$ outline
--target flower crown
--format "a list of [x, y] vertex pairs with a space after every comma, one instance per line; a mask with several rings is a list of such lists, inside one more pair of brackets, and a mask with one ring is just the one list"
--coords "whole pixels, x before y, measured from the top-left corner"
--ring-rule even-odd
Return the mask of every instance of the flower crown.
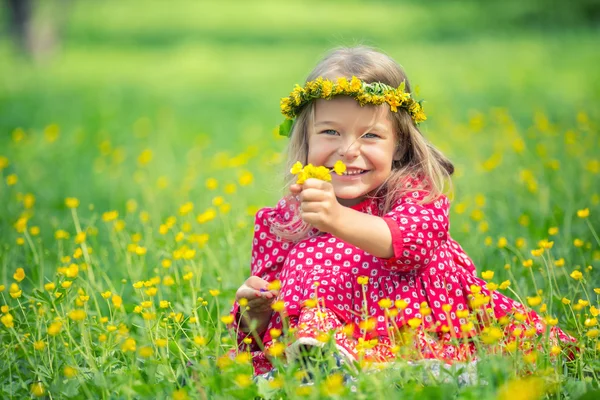
[[297, 85], [288, 97], [282, 98], [280, 104], [282, 114], [287, 117], [280, 127], [279, 133], [284, 136], [289, 136], [293, 120], [305, 105], [316, 99], [324, 99], [328, 100], [338, 95], [344, 95], [354, 97], [362, 107], [366, 104], [380, 105], [384, 103], [389, 104], [391, 112], [397, 112], [399, 108], [403, 108], [409, 113], [416, 124], [427, 120], [420, 101], [413, 100], [410, 93], [405, 92], [405, 81], [397, 89], [381, 82], [366, 83], [354, 76], [349, 81], [344, 77], [337, 78], [337, 83], [321, 77], [309, 82], [303, 87]]

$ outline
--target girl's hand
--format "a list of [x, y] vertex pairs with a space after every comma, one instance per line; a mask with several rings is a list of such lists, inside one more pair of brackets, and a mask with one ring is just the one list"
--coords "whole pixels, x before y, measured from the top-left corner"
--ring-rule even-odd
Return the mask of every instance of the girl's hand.
[[252, 320], [257, 320], [257, 333], [262, 334], [268, 325], [272, 312], [271, 305], [276, 299], [278, 294], [278, 290], [268, 290], [269, 282], [257, 276], [250, 276], [238, 289], [235, 297], [238, 302], [243, 298], [248, 300], [247, 309], [243, 313], [240, 329], [247, 332]]
[[343, 208], [339, 203], [335, 195], [333, 187], [330, 182], [317, 179], [311, 178], [305, 181], [302, 185], [295, 184], [290, 186], [291, 193], [299, 197], [301, 205], [300, 214], [303, 221], [310, 224], [321, 231], [331, 233], [335, 228], [339, 221], [340, 215]]

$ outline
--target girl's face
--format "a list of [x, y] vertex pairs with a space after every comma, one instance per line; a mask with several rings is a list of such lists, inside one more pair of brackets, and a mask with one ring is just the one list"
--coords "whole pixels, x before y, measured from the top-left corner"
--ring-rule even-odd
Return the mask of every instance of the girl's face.
[[396, 140], [387, 105], [361, 107], [355, 99], [347, 96], [339, 96], [329, 100], [317, 99], [315, 105], [315, 120], [314, 129], [308, 133], [308, 162], [316, 166], [325, 166], [331, 169], [337, 160], [342, 160], [348, 167], [345, 175], [332, 174], [332, 184], [337, 198], [341, 205], [351, 206], [359, 203], [370, 193], [379, 187], [390, 175], [395, 154]]

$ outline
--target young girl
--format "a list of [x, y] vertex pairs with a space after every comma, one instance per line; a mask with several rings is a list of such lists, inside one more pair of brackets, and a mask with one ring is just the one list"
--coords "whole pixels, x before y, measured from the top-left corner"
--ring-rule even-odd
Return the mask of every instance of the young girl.
[[343, 175], [333, 174], [331, 181], [308, 179], [301, 184], [291, 184], [290, 191], [274, 208], [263, 208], [256, 215], [251, 264], [251, 277], [237, 290], [234, 312], [240, 347], [252, 352], [256, 374], [271, 370], [270, 358], [281, 355], [284, 350], [278, 337], [285, 326], [296, 338], [284, 351], [290, 362], [307, 346], [321, 347], [332, 338], [339, 352], [349, 361], [387, 362], [399, 357], [410, 360], [435, 359], [448, 363], [477, 360], [474, 338], [501, 351], [534, 348], [547, 332], [551, 343], [574, 340], [553, 325], [546, 333], [547, 323], [541, 316], [497, 291], [476, 275], [474, 263], [449, 235], [449, 201], [442, 192], [453, 171], [453, 165], [423, 137], [416, 124], [426, 119], [420, 104], [412, 99], [408, 80], [399, 65], [386, 55], [365, 47], [335, 50], [323, 59], [309, 76], [304, 88], [297, 86], [288, 98], [282, 99], [282, 112], [293, 122], [289, 136], [289, 167], [298, 162], [331, 168], [340, 160], [347, 166]]

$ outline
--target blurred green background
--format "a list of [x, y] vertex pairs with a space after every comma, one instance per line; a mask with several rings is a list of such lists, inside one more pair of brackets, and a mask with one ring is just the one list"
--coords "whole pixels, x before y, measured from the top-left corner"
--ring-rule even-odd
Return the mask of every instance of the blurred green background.
[[[587, 204], [590, 198], [573, 201], [573, 194], [591, 191], [593, 180], [573, 180], [568, 160], [560, 166], [567, 169], [563, 180], [578, 187], [560, 190], [560, 198], [548, 186], [537, 193], [514, 191], [524, 166], [543, 164], [533, 144], [517, 156], [502, 160], [502, 152], [516, 140], [532, 141], [528, 129], [541, 125], [556, 133], [544, 145], [560, 160], [564, 132], [582, 122], [597, 119], [600, 91], [598, 2], [515, 1], [489, 2], [471, 0], [414, 2], [402, 1], [156, 1], [31, 1], [31, 19], [22, 43], [9, 34], [11, 14], [6, 0], [0, 18], [4, 34], [0, 43], [0, 153], [12, 162], [4, 174], [15, 173], [19, 176], [18, 192], [36, 194], [38, 216], [54, 215], [53, 225], [60, 225], [53, 212], [64, 207], [64, 197], [73, 196], [101, 211], [124, 207], [126, 199], [135, 198], [163, 217], [184, 201], [211, 203], [203, 184], [208, 177], [235, 181], [246, 169], [255, 174], [252, 188], [242, 193], [248, 204], [264, 205], [273, 203], [282, 190], [280, 154], [286, 143], [273, 134], [273, 128], [282, 121], [278, 104], [328, 50], [336, 46], [364, 44], [382, 49], [404, 66], [413, 85], [419, 86], [429, 119], [422, 129], [457, 165], [457, 201], [482, 193], [489, 197], [486, 205], [508, 220], [541, 206], [540, 222], [547, 221], [550, 211], [549, 192], [553, 203], [570, 209]], [[519, 195], [531, 197], [531, 209], [506, 211], [506, 199]], [[501, 165], [491, 178], [478, 166], [486, 161]], [[521, 227], [513, 223], [502, 227], [506, 234], [517, 234]], [[585, 146], [598, 145], [594, 130]], [[139, 161], [144, 150], [150, 150], [151, 161]], [[465, 222], [458, 218], [455, 229]]]

